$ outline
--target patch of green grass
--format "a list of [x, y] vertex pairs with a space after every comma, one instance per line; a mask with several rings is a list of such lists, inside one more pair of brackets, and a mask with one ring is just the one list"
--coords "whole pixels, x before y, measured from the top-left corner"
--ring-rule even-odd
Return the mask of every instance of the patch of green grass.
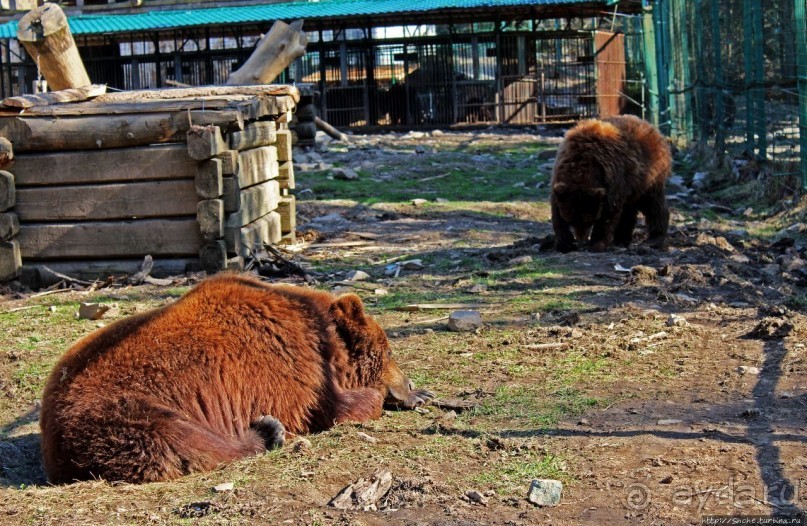
[[504, 420], [511, 421], [512, 425], [543, 429], [556, 426], [562, 418], [581, 415], [587, 410], [602, 404], [600, 399], [587, 396], [574, 388], [564, 388], [547, 395], [545, 386], [517, 386], [505, 385], [498, 388], [492, 400], [485, 403], [474, 412], [477, 416], [489, 416], [496, 420]]
[[38, 362], [22, 362], [17, 370], [13, 373], [12, 378], [17, 387], [22, 390], [25, 394], [33, 394], [38, 395], [44, 386], [45, 379], [50, 372], [51, 366]]
[[562, 457], [550, 454], [532, 453], [525, 458], [516, 457], [508, 458], [500, 464], [476, 475], [472, 478], [473, 482], [486, 488], [495, 489], [498, 494], [503, 495], [524, 494], [524, 488], [529, 486], [531, 479], [551, 479], [560, 480], [567, 483], [571, 480], [571, 476], [567, 473], [565, 466], [566, 462]]

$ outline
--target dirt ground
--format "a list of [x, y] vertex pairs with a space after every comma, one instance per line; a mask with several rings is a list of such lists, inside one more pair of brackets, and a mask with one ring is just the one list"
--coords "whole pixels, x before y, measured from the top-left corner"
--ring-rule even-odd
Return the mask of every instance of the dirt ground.
[[[6, 288], [0, 316], [0, 521], [4, 524], [598, 524], [699, 524], [706, 515], [755, 515], [802, 518], [807, 505], [807, 277], [805, 227], [807, 200], [765, 208], [753, 201], [719, 202], [690, 188], [698, 163], [680, 153], [669, 193], [673, 214], [668, 251], [645, 249], [638, 227], [634, 246], [601, 254], [551, 251], [548, 199], [549, 170], [559, 133], [445, 132], [351, 137], [349, 145], [324, 142], [297, 157], [298, 197], [298, 216], [299, 243], [282, 252], [323, 289], [357, 291], [387, 331], [400, 366], [419, 385], [434, 390], [446, 405], [419, 412], [388, 411], [381, 420], [363, 425], [343, 425], [277, 451], [173, 482], [138, 486], [94, 482], [48, 487], [38, 461], [37, 403], [50, 366], [71, 342], [106, 322], [171, 301], [203, 276], [176, 277], [170, 286], [110, 286], [42, 295]], [[392, 489], [370, 511], [334, 509], [327, 503], [345, 486], [383, 467], [393, 475]], [[565, 487], [558, 507], [537, 507], [526, 499], [532, 479], [559, 479]], [[484, 326], [469, 332], [449, 332], [446, 318], [458, 308], [480, 311]], [[102, 321], [75, 320], [79, 301], [106, 303], [113, 308]], [[254, 265], [267, 280], [304, 283], [300, 276], [288, 275], [268, 258]], [[354, 269], [368, 273], [366, 281], [349, 281]], [[213, 486], [232, 481], [234, 490], [216, 493]]]

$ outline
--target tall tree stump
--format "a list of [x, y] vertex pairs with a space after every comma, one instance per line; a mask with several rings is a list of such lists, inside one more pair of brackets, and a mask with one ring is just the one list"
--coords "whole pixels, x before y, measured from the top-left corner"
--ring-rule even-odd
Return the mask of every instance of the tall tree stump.
[[307, 36], [302, 29], [303, 21], [301, 20], [288, 24], [278, 20], [273, 25], [269, 32], [260, 40], [255, 49], [243, 66], [231, 74], [226, 83], [230, 85], [241, 85], [270, 84], [295, 60], [304, 55], [307, 43]]
[[47, 81], [51, 90], [60, 90], [87, 86], [91, 83], [69, 28], [66, 16], [58, 4], [47, 3], [28, 12], [18, 23], [17, 37], [39, 68], [41, 73]]

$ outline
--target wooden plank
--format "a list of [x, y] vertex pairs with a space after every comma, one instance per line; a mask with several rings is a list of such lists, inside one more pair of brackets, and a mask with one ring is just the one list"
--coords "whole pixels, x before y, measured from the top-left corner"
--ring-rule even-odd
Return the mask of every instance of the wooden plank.
[[67, 223], [53, 224], [21, 224], [18, 238], [23, 259], [29, 260], [97, 258], [141, 258], [148, 254], [154, 256], [196, 256], [202, 243], [197, 220], [194, 216], [189, 218], [167, 219], [149, 219], [132, 221]]
[[227, 265], [227, 251], [224, 239], [216, 241], [205, 243], [201, 248], [199, 252], [199, 256], [202, 268], [207, 272], [211, 274], [225, 269]]
[[183, 142], [190, 127], [187, 115], [166, 113], [81, 117], [65, 117], [61, 118], [16, 116], [12, 117], [0, 117], [0, 134], [13, 143], [15, 153], [38, 151], [81, 150], [92, 150], [138, 146], [156, 143]]
[[287, 130], [280, 130], [276, 131], [276, 138], [277, 158], [279, 162], [288, 161], [292, 160], [292, 144], [291, 131], [286, 129]]
[[222, 169], [222, 159], [214, 158], [203, 162], [199, 163], [195, 178], [195, 187], [198, 196], [205, 199], [214, 199], [219, 197], [223, 194]]
[[0, 170], [0, 212], [5, 211], [15, 206], [16, 200], [16, 194], [15, 177], [9, 172]]
[[293, 189], [296, 187], [295, 182], [293, 163], [292, 161], [286, 161], [278, 163], [278, 179], [281, 189]]
[[226, 214], [231, 214], [239, 211], [241, 203], [240, 196], [241, 189], [237, 177], [233, 176], [231, 177], [223, 177], [223, 190], [222, 199], [224, 203], [224, 209]]
[[280, 96], [288, 96], [296, 102], [299, 101], [299, 91], [296, 87], [289, 85], [280, 85], [264, 84], [262, 85], [234, 86], [216, 86], [181, 88], [171, 88], [152, 90], [131, 91], [108, 93], [95, 99], [99, 102], [125, 102], [152, 100], [167, 100], [179, 98], [240, 95], [255, 96], [263, 95]]
[[284, 235], [286, 234], [295, 232], [296, 228], [296, 200], [295, 196], [285, 196], [280, 199], [277, 210], [277, 211], [281, 219], [281, 231]]
[[[44, 266], [61, 274], [92, 282], [97, 279], [104, 280], [111, 277], [117, 277], [133, 275], [139, 271], [144, 259], [134, 259], [63, 261], [53, 261], [45, 263], [31, 263], [26, 261], [22, 274], [22, 281], [25, 286], [36, 289], [50, 286], [58, 283], [59, 279], [51, 272], [45, 271]], [[183, 275], [187, 272], [195, 272], [201, 270], [201, 265], [197, 257], [191, 258], [162, 258], [154, 259], [150, 276], [160, 278]]]
[[197, 206], [197, 221], [198, 221], [202, 238], [207, 241], [212, 241], [222, 238], [224, 234], [224, 219], [225, 215], [223, 202], [219, 199], [207, 199], [199, 202]]
[[45, 106], [53, 104], [84, 101], [90, 98], [106, 93], [106, 85], [90, 85], [76, 88], [70, 88], [62, 90], [38, 94], [30, 94], [7, 98], [2, 101], [3, 106], [23, 109], [35, 106]]
[[278, 212], [271, 212], [243, 227], [232, 230], [225, 230], [225, 237], [224, 239], [228, 253], [238, 255], [246, 259], [250, 256], [252, 252], [261, 247], [264, 243], [271, 244], [277, 243], [281, 240], [282, 236], [280, 224], [281, 222]]
[[37, 185], [98, 183], [107, 183], [127, 181], [162, 180], [194, 178], [196, 171], [197, 161], [189, 157], [186, 144], [168, 144], [143, 147], [88, 151], [80, 151], [28, 154], [18, 157], [14, 167], [16, 183], [18, 187]]
[[13, 213], [2, 213], [0, 216], [0, 241], [7, 241], [19, 233], [19, 225], [18, 216]]
[[225, 150], [217, 155], [216, 158], [222, 161], [222, 175], [232, 175], [238, 172], [238, 168], [239, 152], [236, 150]]
[[273, 146], [264, 146], [258, 148], [242, 151], [239, 155], [237, 178], [241, 188], [247, 188], [271, 179], [278, 177], [277, 154], [277, 149]]
[[136, 219], [190, 215], [196, 214], [196, 203], [199, 201], [192, 178], [183, 180], [155, 181], [94, 185], [33, 187], [18, 188], [16, 211], [21, 222], [42, 221], [70, 221], [124, 219]]
[[221, 129], [216, 126], [193, 126], [187, 133], [187, 141], [188, 153], [193, 159], [204, 160], [216, 156], [229, 149], [221, 134]]
[[243, 131], [237, 131], [229, 134], [229, 148], [235, 150], [245, 150], [269, 145], [275, 143], [276, 139], [276, 124], [272, 121], [261, 121], [248, 124]]
[[15, 240], [0, 242], [0, 281], [6, 281], [14, 279], [20, 276], [22, 267], [22, 262], [19, 242]]
[[229, 229], [231, 230], [240, 228], [276, 209], [280, 199], [278, 183], [274, 179], [239, 192], [240, 201], [239, 210], [235, 213], [228, 215], [225, 220], [225, 230]]

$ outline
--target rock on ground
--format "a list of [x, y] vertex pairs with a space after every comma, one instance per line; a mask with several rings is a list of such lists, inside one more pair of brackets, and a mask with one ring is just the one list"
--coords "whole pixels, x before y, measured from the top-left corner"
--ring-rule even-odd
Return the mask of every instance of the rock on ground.
[[549, 479], [534, 479], [531, 484], [527, 499], [538, 506], [556, 506], [560, 503], [563, 485], [560, 481]]

